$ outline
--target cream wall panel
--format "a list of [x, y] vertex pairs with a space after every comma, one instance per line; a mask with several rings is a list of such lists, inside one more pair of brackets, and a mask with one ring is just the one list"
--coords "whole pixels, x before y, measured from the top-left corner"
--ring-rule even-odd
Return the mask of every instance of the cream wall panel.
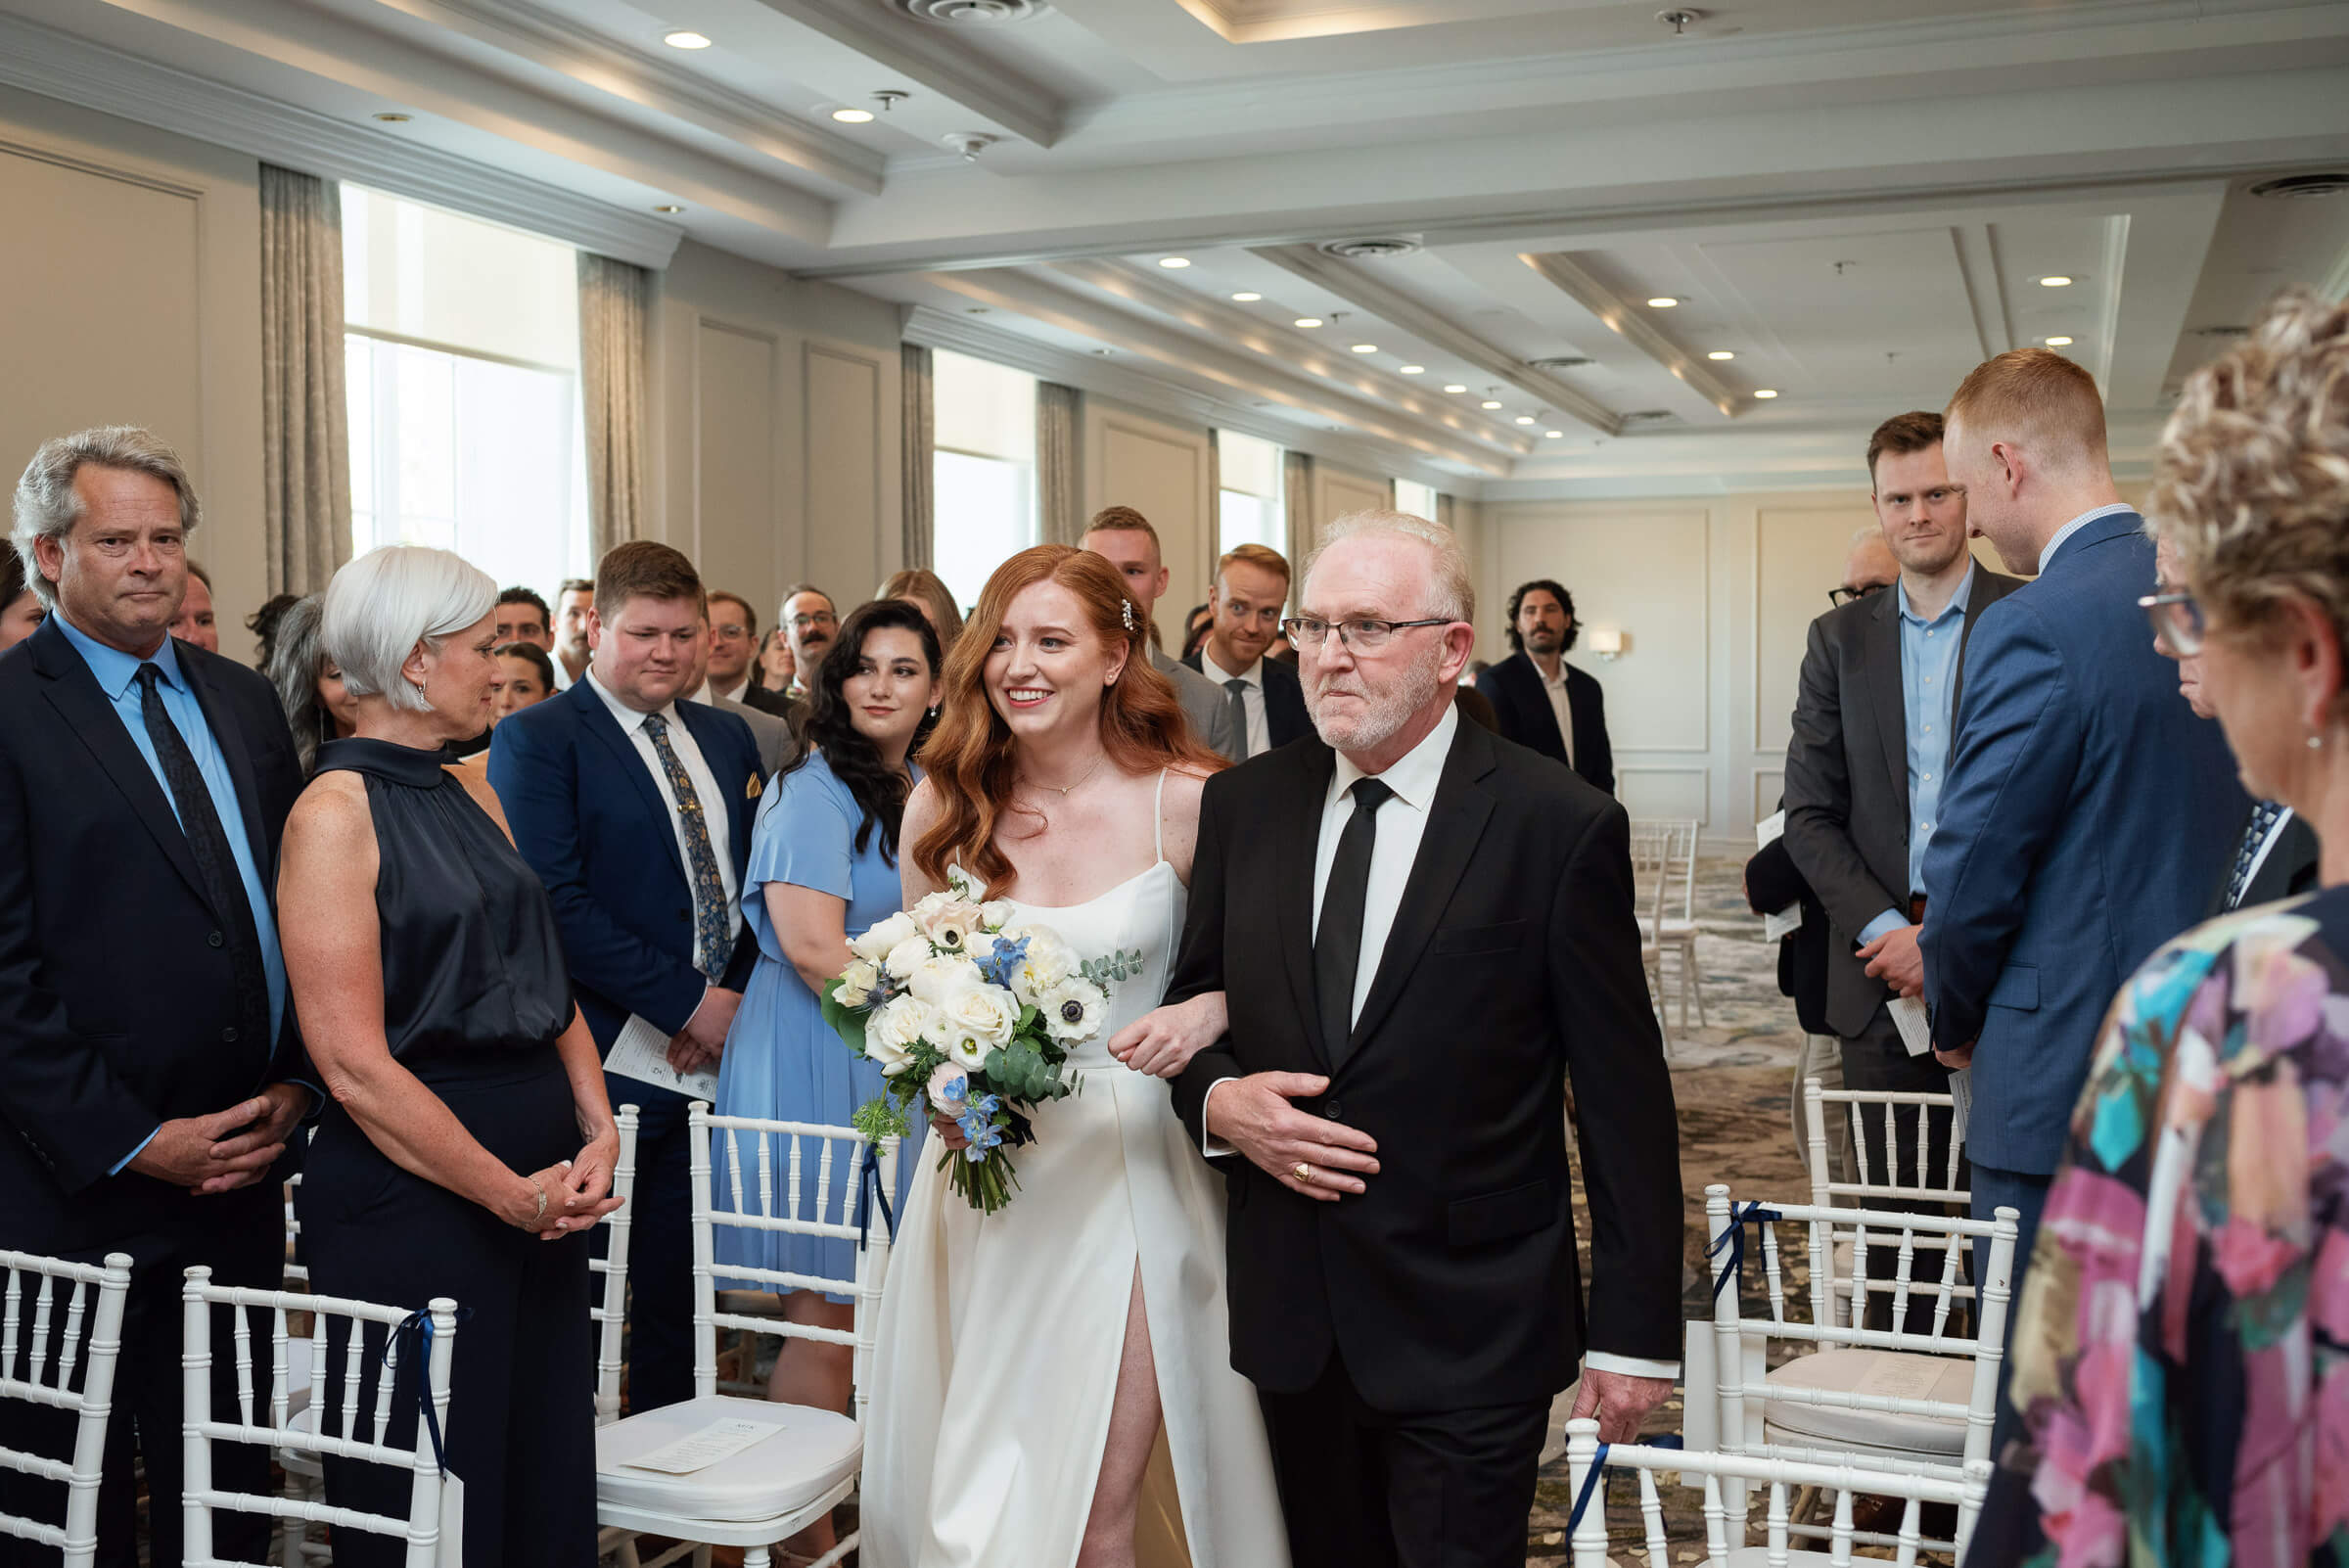
[[1149, 519], [1158, 534], [1171, 584], [1154, 612], [1163, 645], [1179, 650], [1181, 616], [1206, 597], [1216, 539], [1208, 492], [1208, 436], [1205, 429], [1172, 424], [1106, 399], [1088, 396], [1083, 400], [1084, 469], [1082, 491], [1088, 515], [1110, 505], [1130, 505]]
[[29, 94], [0, 88], [0, 208], [15, 217], [0, 228], [0, 337], [16, 374], [0, 379], [0, 460], [12, 482], [42, 438], [105, 422], [146, 424], [180, 451], [205, 504], [205, 521], [191, 546], [213, 576], [224, 652], [239, 658], [252, 652], [243, 622], [266, 597], [261, 515], [260, 357], [257, 165], [250, 157]]
[[1773, 814], [1783, 792], [1783, 768], [1758, 767], [1751, 769], [1752, 784], [1750, 807], [1753, 820], [1757, 822]]
[[1318, 528], [1350, 512], [1367, 509], [1384, 509], [1390, 506], [1388, 482], [1384, 478], [1362, 474], [1316, 462], [1314, 468], [1315, 521]]
[[818, 343], [806, 347], [805, 437], [807, 532], [806, 575], [846, 609], [867, 598], [885, 576], [880, 545], [884, 523], [882, 417], [883, 366], [878, 355]]
[[744, 329], [704, 317], [696, 323], [693, 397], [695, 431], [693, 534], [689, 549], [708, 586], [752, 595], [761, 626], [772, 624], [771, 581], [783, 567], [776, 496], [783, 480], [776, 452], [777, 384], [781, 376], [781, 346], [776, 335]]
[[1765, 506], [1757, 512], [1754, 554], [1753, 745], [1756, 750], [1782, 753], [1791, 736], [1791, 719], [1810, 624], [1830, 607], [1827, 592], [1842, 581], [1843, 565], [1857, 530], [1874, 524], [1873, 509], [1865, 506]]
[[1628, 813], [1635, 818], [1694, 819], [1703, 830], [1712, 827], [1711, 791], [1711, 769], [1702, 765], [1619, 764], [1617, 793]]

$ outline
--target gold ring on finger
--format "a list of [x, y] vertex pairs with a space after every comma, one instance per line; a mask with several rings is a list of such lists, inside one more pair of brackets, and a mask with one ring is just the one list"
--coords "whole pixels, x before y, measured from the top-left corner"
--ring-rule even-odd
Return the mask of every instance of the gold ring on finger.
[[1311, 1181], [1313, 1174], [1313, 1167], [1308, 1163], [1300, 1162], [1294, 1168], [1293, 1174], [1298, 1181], [1303, 1182]]

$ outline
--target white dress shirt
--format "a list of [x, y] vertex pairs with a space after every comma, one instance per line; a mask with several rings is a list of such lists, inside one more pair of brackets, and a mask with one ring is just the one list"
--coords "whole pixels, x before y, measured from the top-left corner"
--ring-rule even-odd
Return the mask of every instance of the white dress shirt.
[[[667, 721], [667, 738], [693, 786], [717, 866], [726, 903], [729, 936], [738, 935], [742, 924], [739, 890], [730, 853], [729, 803], [673, 702], [658, 711]], [[630, 741], [649, 773], [667, 808], [681, 863], [687, 870], [689, 887], [691, 858], [683, 820], [666, 769], [642, 721], [649, 715], [626, 705], [601, 684], [590, 669], [581, 674]]]
[[2117, 502], [2095, 508], [2069, 521], [2051, 536], [2040, 555], [2037, 572], [2043, 576], [2053, 556], [2069, 537], [2089, 523], [2107, 516], [2136, 511], [2133, 506], [2125, 502]]
[[1235, 678], [1247, 683], [1242, 698], [1247, 719], [1247, 749], [1250, 759], [1271, 751], [1264, 686], [1262, 657], [1244, 671], [1225, 670], [1216, 658], [1212, 641], [1201, 646], [1203, 673], [1219, 687], [1227, 689], [1227, 682]]
[[[721, 694], [726, 700], [739, 704], [745, 702], [745, 695], [749, 687], [749, 676], [747, 672], [734, 688]], [[711, 683], [706, 680], [704, 686], [705, 691], [711, 690]], [[707, 697], [697, 699], [711, 704], [711, 699]]]
[[[1371, 955], [1382, 957], [1415, 861], [1459, 721], [1456, 707], [1448, 707], [1434, 730], [1380, 776], [1395, 794], [1378, 811], [1365, 892], [1359, 954], [1350, 1020], [1359, 1018], [1380, 966]], [[1340, 837], [1355, 808], [1352, 786], [1367, 775], [1341, 753], [1325, 799], [1316, 849], [1313, 890], [1313, 929], [1317, 932], [1323, 900]], [[1586, 1368], [1650, 1378], [1673, 1379], [1679, 1376], [1678, 1361], [1656, 1361], [1588, 1350], [1584, 1359]], [[1221, 1139], [1209, 1139], [1204, 1151], [1211, 1157], [1233, 1152]], [[1210, 1088], [1207, 1104], [1221, 1084]]]
[[[1567, 765], [1573, 767], [1575, 760], [1575, 740], [1571, 701], [1567, 686], [1567, 666], [1561, 656], [1556, 676], [1543, 675], [1543, 687], [1562, 740]], [[1541, 673], [1541, 666], [1537, 660], [1535, 668]]]

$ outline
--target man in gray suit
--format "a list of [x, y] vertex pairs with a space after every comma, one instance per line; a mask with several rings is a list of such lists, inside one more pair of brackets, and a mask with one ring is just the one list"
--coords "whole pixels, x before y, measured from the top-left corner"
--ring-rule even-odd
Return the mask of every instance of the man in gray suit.
[[[1812, 623], [1784, 773], [1788, 855], [1825, 908], [1829, 930], [1825, 1019], [1841, 1040], [1845, 1086], [1855, 1090], [1947, 1091], [1947, 1072], [1930, 1053], [1911, 1054], [1886, 1009], [1892, 997], [1921, 995], [1924, 972], [1917, 943], [1926, 892], [1921, 870], [1949, 760], [1962, 651], [1983, 609], [2022, 584], [1980, 568], [1969, 553], [1965, 494], [1951, 483], [1943, 459], [1941, 415], [1915, 411], [1886, 420], [1873, 435], [1867, 455], [1879, 530], [1856, 541], [1854, 555], [1882, 543], [1898, 563], [1899, 579], [1886, 589], [1830, 595], [1843, 601]], [[1887, 1174], [1881, 1120], [1867, 1121], [1869, 1170]], [[1917, 1139], [1908, 1136], [1900, 1181], [1914, 1182]], [[1928, 1176], [1946, 1156], [1946, 1144], [1929, 1151]]]
[[[799, 747], [790, 724], [782, 717], [715, 692], [708, 671], [715, 627], [709, 626], [710, 634], [704, 638], [700, 660], [691, 681], [689, 699], [740, 716], [750, 727], [757, 745], [762, 780], [771, 780], [779, 769], [797, 757]], [[713, 594], [713, 601], [733, 596]]]
[[[1137, 511], [1128, 506], [1110, 506], [1093, 516], [1082, 538], [1082, 548], [1104, 556], [1117, 568], [1151, 630], [1156, 631], [1152, 609], [1172, 580], [1153, 526]], [[1237, 760], [1239, 752], [1224, 692], [1199, 672], [1167, 656], [1155, 634], [1150, 638], [1151, 665], [1173, 683], [1195, 734], [1208, 746], [1227, 759]]]

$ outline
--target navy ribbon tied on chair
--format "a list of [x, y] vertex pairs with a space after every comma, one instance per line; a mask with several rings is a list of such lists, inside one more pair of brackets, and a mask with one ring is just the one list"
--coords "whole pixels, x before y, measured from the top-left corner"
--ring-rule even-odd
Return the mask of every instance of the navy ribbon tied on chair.
[[881, 1182], [877, 1146], [868, 1142], [864, 1147], [857, 1204], [858, 1249], [863, 1252], [869, 1239], [870, 1211], [874, 1205], [879, 1207], [890, 1237], [894, 1238], [895, 1222], [894, 1214]]
[[[435, 1330], [430, 1311], [421, 1309], [410, 1314], [396, 1325], [387, 1340], [382, 1362], [385, 1376], [395, 1376], [402, 1347], [412, 1336], [416, 1343], [417, 1397], [420, 1416], [428, 1433], [437, 1465], [444, 1475], [449, 1473], [444, 1452], [442, 1435], [431, 1395], [429, 1358]], [[461, 1321], [470, 1314], [470, 1309], [459, 1307], [455, 1314], [456, 1320]]]
[[[1601, 1484], [1611, 1445], [1600, 1443], [1573, 1505], [1567, 1529], [1569, 1539], [1580, 1524], [1592, 1497]], [[1684, 1445], [1680, 1434], [1660, 1434], [1645, 1441], [1648, 1448], [1679, 1450]]]
[[1713, 1237], [1707, 1248], [1707, 1257], [1718, 1257], [1726, 1250], [1728, 1256], [1716, 1278], [1713, 1295], [1716, 1300], [1732, 1276], [1741, 1279], [1745, 1249], [1743, 1226], [1749, 1222], [1758, 1225], [1779, 1220], [1782, 1216], [1757, 1200], [1733, 1207], [1729, 1222], [1723, 1232]]

